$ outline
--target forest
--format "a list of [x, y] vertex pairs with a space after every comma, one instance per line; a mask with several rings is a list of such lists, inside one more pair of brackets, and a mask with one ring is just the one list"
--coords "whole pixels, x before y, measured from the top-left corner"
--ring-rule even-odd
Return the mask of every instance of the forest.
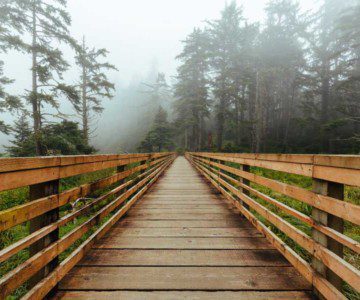
[[[126, 150], [145, 152], [172, 150], [239, 152], [294, 153], [360, 153], [360, 20], [360, 3], [356, 1], [323, 0], [314, 10], [302, 11], [298, 2], [290, 0], [271, 0], [265, 5], [265, 18], [260, 22], [250, 22], [244, 15], [242, 7], [234, 1], [225, 5], [218, 19], [205, 20], [202, 27], [196, 27], [182, 42], [182, 51], [177, 55], [178, 68], [171, 84], [167, 83], [167, 76], [159, 71], [151, 81], [143, 83], [136, 93], [143, 108], [133, 117], [140, 120], [132, 131], [132, 140]], [[78, 42], [69, 32], [71, 18], [66, 9], [66, 1], [48, 1], [2, 0], [0, 18], [0, 50], [4, 55], [9, 51], [19, 51], [31, 60], [31, 88], [15, 95], [7, 92], [7, 88], [15, 80], [7, 77], [2, 68], [6, 61], [0, 61], [0, 112], [13, 114], [18, 120], [10, 124], [0, 120], [0, 130], [11, 136], [11, 145], [6, 147], [6, 155], [17, 156], [93, 153], [98, 150], [92, 143], [92, 135], [96, 130], [93, 120], [102, 118], [103, 101], [114, 97], [115, 83], [108, 79], [108, 72], [117, 68], [106, 60], [107, 49], [96, 49], [87, 44], [85, 37]], [[67, 44], [73, 51], [78, 71], [78, 82], [68, 82], [62, 74], [70, 67], [57, 45]], [[70, 103], [73, 110], [72, 118], [61, 110], [65, 103]], [[125, 134], [122, 143], [127, 143]], [[118, 149], [112, 146], [112, 153]], [[112, 140], [114, 145], [120, 141]]]
[[266, 7], [266, 18], [263, 24], [251, 24], [243, 17], [241, 8], [234, 1], [223, 9], [220, 19], [208, 21], [203, 29], [196, 28], [183, 42], [183, 50], [177, 58], [182, 62], [178, 69], [177, 82], [174, 87], [175, 101], [174, 105], [175, 121], [178, 135], [177, 142], [185, 149], [198, 150], [214, 150], [228, 152], [331, 153], [358, 153], [360, 148], [360, 101], [359, 87], [360, 81], [360, 2], [326, 0], [315, 13], [300, 13], [298, 4], [293, 1], [269, 1]]

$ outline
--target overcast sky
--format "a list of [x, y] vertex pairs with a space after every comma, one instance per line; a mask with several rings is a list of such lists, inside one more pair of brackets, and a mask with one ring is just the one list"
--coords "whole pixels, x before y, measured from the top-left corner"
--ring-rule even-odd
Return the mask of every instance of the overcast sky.
[[[84, 34], [89, 45], [97, 48], [106, 47], [109, 51], [108, 60], [118, 68], [120, 72], [114, 72], [109, 75], [118, 88], [126, 86], [133, 77], [138, 77], [147, 74], [152, 65], [156, 64], [159, 70], [166, 73], [168, 78], [174, 74], [177, 64], [175, 57], [181, 50], [181, 42], [192, 30], [196, 26], [202, 26], [205, 20], [219, 18], [220, 12], [227, 1], [221, 0], [77, 0], [68, 0], [68, 10], [72, 18], [71, 34], [76, 38], [81, 39]], [[2, 57], [5, 62], [5, 71], [7, 76], [16, 79], [16, 83], [12, 85], [11, 91], [17, 93], [30, 88], [30, 56], [22, 54], [9, 54]], [[263, 9], [267, 1], [263, 0], [238, 0], [237, 2], [244, 7], [244, 16], [251, 21], [261, 21], [264, 16]], [[301, 7], [306, 10], [311, 8], [317, 0], [300, 0]], [[65, 77], [71, 82], [77, 75], [75, 68]], [[69, 50], [65, 48], [65, 55], [70, 61], [73, 55]], [[5, 136], [0, 136], [0, 146], [6, 140]], [[9, 115], [4, 117], [9, 120]]]

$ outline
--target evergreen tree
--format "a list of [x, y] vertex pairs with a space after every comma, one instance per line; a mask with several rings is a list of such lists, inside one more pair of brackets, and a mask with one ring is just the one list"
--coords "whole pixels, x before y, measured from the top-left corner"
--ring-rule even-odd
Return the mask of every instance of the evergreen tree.
[[23, 157], [32, 156], [36, 155], [36, 149], [32, 131], [31, 129], [26, 115], [24, 113], [18, 120], [14, 122], [14, 127], [13, 125], [12, 131], [14, 139], [9, 141], [12, 143], [12, 146], [6, 147], [7, 150], [11, 156], [16, 157]]
[[88, 145], [92, 115], [93, 112], [99, 114], [103, 111], [102, 102], [103, 98], [111, 99], [113, 96], [113, 92], [115, 88], [114, 84], [109, 81], [106, 74], [104, 72], [108, 70], [116, 70], [116, 67], [106, 62], [100, 62], [98, 59], [105, 58], [108, 53], [106, 49], [91, 49], [86, 46], [84, 36], [82, 45], [78, 48], [76, 60], [81, 69], [81, 82], [80, 86], [81, 90], [81, 103], [79, 107], [75, 107], [82, 117], [82, 128], [85, 141]]
[[[49, 155], [67, 155], [90, 154], [96, 151], [93, 147], [88, 146], [84, 141], [82, 132], [79, 128], [77, 123], [69, 121], [63, 121], [60, 123], [50, 124], [44, 125], [42, 129], [43, 133], [46, 138], [43, 142], [43, 146], [45, 150], [44, 154]], [[10, 155], [16, 157], [36, 156], [36, 144], [35, 138], [26, 116], [24, 114], [17, 122], [16, 120], [13, 130], [14, 139], [11, 140], [12, 146], [6, 147], [7, 150]]]
[[221, 14], [221, 19], [209, 22], [210, 48], [210, 61], [213, 73], [213, 93], [216, 99], [217, 137], [217, 149], [221, 151], [223, 144], [225, 129], [225, 121], [229, 114], [229, 109], [231, 104], [237, 97], [239, 93], [239, 86], [237, 83], [237, 77], [239, 70], [238, 60], [240, 51], [240, 45], [242, 37], [241, 23], [243, 19], [241, 10], [233, 0], [228, 6], [227, 4]]
[[[15, 2], [8, 0], [0, 0], [0, 53], [6, 53], [10, 49], [19, 49], [22, 45], [21, 41], [18, 34], [23, 32], [24, 28], [24, 16], [22, 11]], [[5, 89], [5, 86], [14, 82], [14, 80], [7, 78], [3, 73], [4, 62], [0, 60], [0, 113], [5, 112], [12, 112], [23, 107], [20, 100], [18, 97], [8, 94]], [[10, 131], [10, 126], [0, 119], [0, 132], [7, 133]]]
[[45, 117], [49, 113], [44, 113], [45, 107], [55, 109], [56, 113], [51, 115], [61, 116], [59, 97], [64, 96], [75, 105], [78, 105], [79, 98], [75, 87], [65, 84], [62, 80], [62, 73], [67, 70], [69, 65], [64, 59], [62, 53], [59, 49], [57, 43], [62, 42], [75, 46], [75, 44], [69, 34], [68, 26], [70, 25], [71, 19], [65, 9], [66, 5], [66, 0], [13, 0], [25, 15], [22, 25], [31, 38], [28, 42], [25, 36], [22, 41], [22, 47], [31, 54], [32, 64], [31, 72], [32, 84], [31, 91], [25, 96], [31, 106], [31, 115], [33, 123], [34, 134], [37, 155], [43, 155], [45, 150], [42, 146], [43, 141], [42, 134], [42, 127]]
[[153, 127], [147, 134], [144, 140], [140, 144], [137, 150], [144, 152], [160, 152], [164, 150], [168, 150], [172, 149], [173, 145], [172, 136], [172, 130], [170, 125], [167, 119], [167, 112], [160, 106], [158, 111], [155, 117]]
[[176, 129], [182, 137], [182, 145], [185, 149], [198, 150], [204, 148], [205, 132], [205, 118], [209, 117], [210, 103], [208, 93], [208, 87], [209, 83], [208, 74], [209, 69], [208, 56], [208, 38], [207, 34], [199, 29], [195, 29], [184, 42], [184, 48], [181, 54], [177, 58], [183, 63], [178, 69], [177, 81], [174, 87], [174, 92], [176, 99], [174, 105]]
[[[289, 139], [291, 123], [295, 116], [295, 99], [299, 94], [300, 84], [305, 66], [305, 56], [302, 43], [300, 42], [301, 38], [304, 34], [304, 23], [300, 16], [300, 9], [298, 3], [286, 0], [271, 1], [266, 7], [265, 10], [267, 14], [264, 28], [259, 37], [258, 54], [260, 63], [257, 68], [258, 74], [258, 88], [257, 93], [259, 101], [256, 103], [258, 115], [256, 118], [258, 129], [256, 139], [256, 152], [272, 149], [282, 149], [282, 151], [288, 151], [289, 145]], [[276, 139], [272, 139], [275, 135]]]

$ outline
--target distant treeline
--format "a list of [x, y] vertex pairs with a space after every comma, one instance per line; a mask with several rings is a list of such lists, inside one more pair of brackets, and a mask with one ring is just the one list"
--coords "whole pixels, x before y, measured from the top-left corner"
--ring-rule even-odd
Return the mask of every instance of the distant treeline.
[[316, 11], [302, 13], [297, 2], [289, 0], [276, 0], [268, 2], [265, 8], [266, 17], [263, 23], [251, 23], [244, 18], [241, 7], [237, 6], [235, 1], [225, 6], [219, 19], [206, 22], [205, 28], [196, 28], [183, 42], [183, 50], [178, 57], [181, 63], [177, 71], [177, 81], [174, 87], [174, 122], [175, 142], [181, 148], [193, 150], [209, 150], [247, 152], [360, 153], [360, 1], [325, 0]]

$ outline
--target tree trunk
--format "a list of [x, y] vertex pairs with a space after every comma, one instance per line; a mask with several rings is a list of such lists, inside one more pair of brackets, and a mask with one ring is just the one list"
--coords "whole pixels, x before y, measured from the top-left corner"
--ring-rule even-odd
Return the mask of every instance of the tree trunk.
[[201, 115], [199, 117], [199, 128], [198, 139], [198, 143], [197, 150], [200, 151], [201, 151], [202, 147], [203, 133], [203, 119]]
[[218, 114], [218, 125], [217, 132], [218, 130], [217, 139], [217, 150], [220, 151], [221, 151], [223, 142], [223, 136], [225, 117], [225, 99], [222, 98], [224, 97], [221, 97], [220, 102]]
[[329, 69], [329, 65], [328, 61], [324, 61], [323, 64], [323, 68], [321, 84], [321, 114], [320, 119], [322, 128], [321, 131], [321, 139], [322, 151], [324, 152], [328, 152], [329, 148], [329, 137], [327, 133], [324, 129], [324, 124], [325, 126], [328, 121], [329, 108], [330, 96], [330, 86]]
[[[87, 146], [89, 143], [89, 134], [88, 115], [87, 94], [87, 88], [86, 90], [87, 82], [87, 74], [86, 70], [85, 61], [83, 61], [82, 66], [82, 123], [84, 140]], [[84, 57], [83, 59], [85, 60], [86, 51], [85, 40], [85, 36], [83, 39], [83, 53]]]
[[36, 154], [39, 156], [44, 155], [41, 140], [41, 118], [39, 109], [40, 105], [38, 98], [37, 70], [37, 52], [36, 48], [37, 40], [37, 33], [36, 10], [36, 4], [34, 1], [33, 5], [32, 16], [32, 50], [31, 48], [32, 56], [32, 90], [30, 98], [32, 106], [32, 110], [33, 122], [35, 142], [36, 150]]
[[255, 147], [256, 131], [255, 116], [256, 88], [256, 75], [254, 76], [250, 76], [252, 77], [252, 81], [249, 86], [249, 104], [248, 102], [249, 110], [249, 120], [251, 124], [250, 127], [250, 147], [253, 153], [254, 151], [255, 153]]
[[263, 127], [262, 125], [263, 121], [263, 116], [262, 112], [263, 108], [262, 106], [261, 99], [262, 96], [260, 92], [259, 75], [258, 71], [256, 74], [256, 95], [255, 100], [256, 98], [255, 105], [256, 126], [255, 135], [255, 140], [254, 151], [255, 153], [259, 153], [261, 148], [261, 143]]
[[238, 96], [237, 99], [235, 101], [235, 142], [236, 146], [239, 146], [240, 144], [240, 109], [240, 99]]
[[188, 150], [188, 128], [185, 129], [184, 138], [184, 146], [185, 150]]

